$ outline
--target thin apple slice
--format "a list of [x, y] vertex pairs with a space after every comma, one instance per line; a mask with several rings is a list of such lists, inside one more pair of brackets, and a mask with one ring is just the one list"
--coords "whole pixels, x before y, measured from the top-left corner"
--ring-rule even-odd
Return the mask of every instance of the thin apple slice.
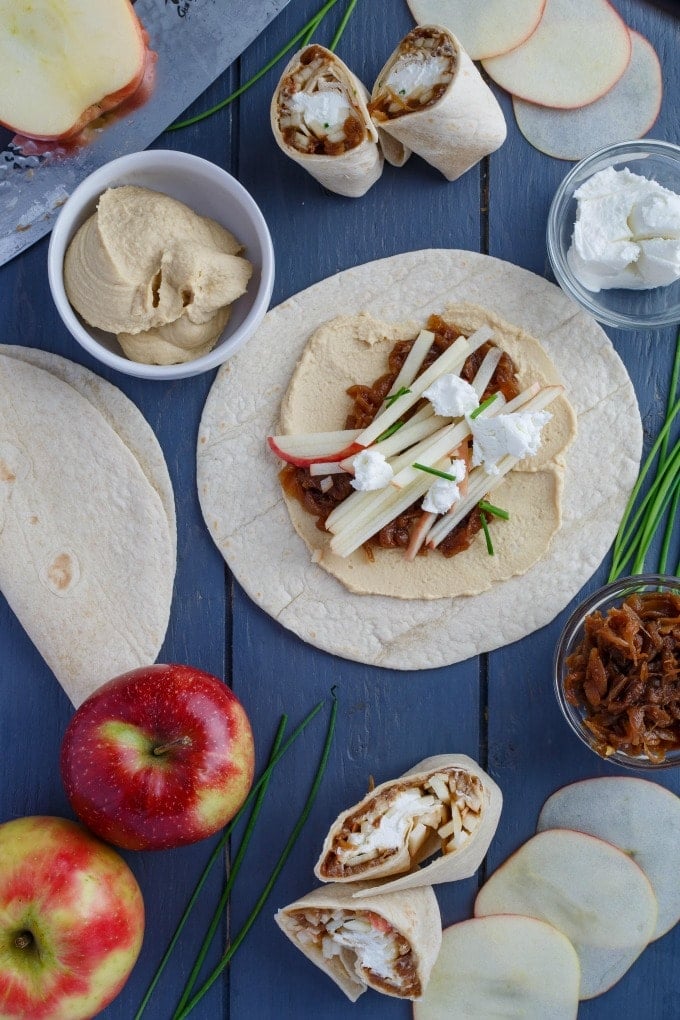
[[513, 96], [513, 107], [519, 129], [529, 143], [543, 153], [556, 158], [576, 161], [603, 146], [626, 140], [640, 138], [650, 130], [658, 116], [663, 92], [661, 68], [657, 54], [651, 44], [640, 34], [631, 30], [632, 49], [631, 60], [621, 79], [604, 96], [587, 106], [571, 110], [562, 110], [541, 106]]
[[506, 54], [483, 61], [484, 68], [491, 78], [514, 95], [540, 105], [564, 109], [580, 107], [593, 102], [610, 90], [624, 73], [631, 57], [631, 37], [626, 25], [607, 0], [547, 0], [543, 16], [535, 32], [520, 46]]
[[569, 938], [577, 952], [581, 968], [580, 999], [589, 999], [605, 992], [629, 969], [653, 936], [657, 921], [657, 903], [651, 884], [642, 870], [629, 856], [605, 841], [583, 833], [564, 829], [544, 830], [529, 840], [494, 873], [477, 895], [474, 912], [476, 917], [494, 914], [521, 914], [547, 921]]
[[653, 938], [657, 938], [669, 931], [680, 919], [680, 798], [659, 785], [642, 779], [629, 777], [602, 777], [574, 783], [555, 792], [544, 804], [538, 820], [538, 830], [564, 828], [581, 831], [609, 842], [620, 848], [642, 868], [654, 889], [658, 903], [658, 919]]
[[0, 92], [0, 122], [22, 135], [40, 139], [66, 138], [77, 133], [91, 120], [122, 102], [139, 87], [145, 70], [146, 43], [142, 28], [128, 0], [56, 0], [50, 3], [28, 3], [15, 0], [0, 0], [0, 67], [2, 71], [2, 88]]
[[340, 461], [361, 449], [355, 442], [360, 430], [341, 430], [332, 432], [269, 436], [267, 442], [270, 448], [280, 459], [297, 466], [308, 466], [314, 463]]
[[551, 925], [537, 919], [524, 916], [503, 915], [474, 919], [453, 925], [443, 931], [441, 950], [422, 999], [414, 1004], [414, 1020], [476, 1020], [493, 1017], [523, 1020], [574, 1020], [577, 1014], [580, 973], [578, 957], [569, 940]]
[[439, 25], [450, 30], [474, 61], [502, 54], [522, 44], [536, 29], [542, 17], [546, 0], [487, 0], [483, 2], [472, 0], [406, 0], [416, 22], [421, 25]]

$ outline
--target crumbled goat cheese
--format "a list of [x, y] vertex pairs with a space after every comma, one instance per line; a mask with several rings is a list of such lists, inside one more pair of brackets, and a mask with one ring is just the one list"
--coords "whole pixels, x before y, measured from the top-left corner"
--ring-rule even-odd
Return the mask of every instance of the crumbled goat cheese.
[[421, 59], [415, 54], [405, 59], [395, 62], [384, 82], [384, 86], [390, 88], [396, 95], [408, 95], [417, 90], [434, 86], [449, 72], [450, 61], [445, 57], [440, 57], [425, 59], [425, 53]]
[[570, 267], [583, 286], [594, 292], [611, 288], [648, 289], [669, 284], [680, 278], [680, 195], [661, 186], [655, 181], [625, 169], [617, 171], [610, 167], [594, 175], [576, 191], [577, 209], [572, 241], [567, 257]]
[[320, 137], [338, 130], [342, 128], [346, 120], [352, 114], [352, 109], [346, 97], [339, 90], [324, 90], [308, 93], [303, 91], [294, 93], [290, 98], [289, 105], [291, 110], [302, 115], [305, 125], [316, 135]]
[[446, 513], [460, 497], [459, 483], [464, 479], [466, 472], [466, 466], [464, 460], [454, 460], [447, 472], [455, 476], [456, 482], [441, 478], [437, 478], [426, 494], [422, 504], [422, 510], [433, 513], [440, 514]]
[[501, 414], [486, 418], [467, 419], [473, 436], [473, 449], [472, 462], [473, 466], [483, 465], [488, 474], [498, 474], [497, 462], [507, 454], [520, 459], [533, 455], [538, 451], [541, 441], [541, 429], [553, 416], [547, 411], [531, 412], [520, 412]]
[[479, 406], [479, 398], [473, 386], [459, 376], [452, 373], [448, 373], [441, 376], [429, 387], [423, 392], [423, 396], [431, 402], [436, 413], [443, 416], [460, 417], [473, 411]]
[[393, 470], [382, 453], [369, 449], [357, 454], [353, 461], [354, 471], [354, 478], [351, 483], [352, 487], [359, 491], [370, 491], [384, 488], [388, 485], [393, 477]]

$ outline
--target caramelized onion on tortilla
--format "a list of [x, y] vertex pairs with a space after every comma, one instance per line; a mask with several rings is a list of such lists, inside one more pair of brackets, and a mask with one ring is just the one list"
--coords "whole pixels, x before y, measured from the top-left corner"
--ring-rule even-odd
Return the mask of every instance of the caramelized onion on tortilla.
[[620, 606], [611, 609], [604, 615], [598, 610], [585, 618], [583, 640], [568, 658], [564, 688], [567, 702], [587, 712], [584, 723], [595, 739], [595, 750], [606, 756], [618, 751], [635, 756], [643, 755], [656, 763], [662, 762], [667, 752], [680, 748], [680, 593], [647, 592], [628, 596]]
[[[311, 514], [317, 518], [317, 527], [324, 532], [326, 519], [335, 508], [354, 491], [349, 474], [330, 475], [331, 485], [324, 491], [321, 476], [312, 476], [308, 468], [286, 465], [278, 475], [285, 492], [296, 499]], [[346, 429], [364, 429], [371, 423], [381, 408], [415, 341], [409, 339], [396, 342], [388, 358], [388, 371], [370, 384], [350, 386], [346, 392], [355, 401], [345, 421]], [[367, 556], [373, 560], [373, 548], [408, 548], [412, 530], [422, 515], [420, 497], [404, 512], [375, 534], [364, 546]], [[468, 548], [476, 535], [482, 528], [482, 512], [476, 506], [449, 534], [437, 547], [437, 551], [448, 558]], [[418, 374], [423, 372], [464, 332], [452, 323], [448, 323], [438, 315], [430, 315], [426, 328], [435, 334], [435, 338]], [[504, 351], [481, 400], [498, 391], [509, 401], [520, 392], [515, 364]], [[460, 374], [468, 383], [473, 379], [487, 352], [494, 344], [489, 340], [468, 357]], [[422, 407], [425, 401], [420, 401], [404, 416], [407, 420]], [[492, 525], [495, 519], [491, 514], [483, 514], [487, 524]], [[427, 555], [427, 548], [423, 546], [418, 555]]]

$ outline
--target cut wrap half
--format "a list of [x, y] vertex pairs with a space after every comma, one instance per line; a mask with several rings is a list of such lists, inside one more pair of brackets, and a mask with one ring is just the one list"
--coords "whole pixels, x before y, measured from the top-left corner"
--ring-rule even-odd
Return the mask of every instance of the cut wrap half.
[[[338, 985], [351, 1001], [355, 1001], [368, 987], [394, 997], [414, 1000], [422, 996], [441, 945], [441, 920], [434, 891], [428, 887], [397, 894], [374, 896], [364, 883], [351, 886], [334, 886], [317, 889], [278, 911], [274, 918], [280, 928], [303, 953]], [[365, 891], [360, 904], [352, 897], [357, 890]]]
[[277, 143], [284, 153], [300, 165], [328, 190], [347, 197], [359, 197], [366, 193], [382, 174], [383, 158], [378, 145], [378, 134], [367, 109], [368, 92], [365, 87], [334, 53], [314, 43], [295, 54], [285, 69], [273, 96], [270, 109], [272, 130]]
[[[467, 878], [477, 870], [495, 833], [502, 807], [502, 794], [495, 782], [470, 758], [464, 755], [440, 755], [423, 760], [402, 776], [379, 785], [361, 801], [340, 814], [330, 829], [315, 869], [316, 876], [323, 882], [351, 883], [393, 879], [371, 889], [372, 896]], [[423, 867], [418, 867], [435, 854], [439, 855]], [[361, 889], [354, 892], [358, 898], [365, 895]]]
[[483, 158], [500, 147], [506, 136], [506, 125], [501, 108], [469, 57], [452, 33], [438, 26], [422, 26], [414, 29], [401, 41], [379, 74], [369, 104], [371, 116], [378, 127], [385, 156], [390, 163], [400, 167], [412, 151], [434, 166], [450, 181], [455, 180]]

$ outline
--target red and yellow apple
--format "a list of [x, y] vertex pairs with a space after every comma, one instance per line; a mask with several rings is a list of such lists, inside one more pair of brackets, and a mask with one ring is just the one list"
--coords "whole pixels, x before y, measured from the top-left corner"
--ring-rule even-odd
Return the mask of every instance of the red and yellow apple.
[[220, 679], [187, 665], [155, 665], [136, 669], [104, 684], [79, 707], [66, 730], [61, 751], [61, 776], [73, 810], [86, 825], [107, 841], [128, 849], [165, 849], [198, 841], [215, 833], [233, 817], [247, 796], [253, 780], [254, 754], [252, 731], [245, 709], [230, 689]]
[[62, 818], [37, 816], [17, 819], [0, 825], [0, 1016], [12, 1020], [83, 1020], [96, 1016], [119, 993], [138, 957], [144, 932], [144, 909], [141, 892], [129, 867], [113, 849], [100, 842], [75, 823]]
[[2, 87], [0, 91], [0, 123], [21, 134], [35, 139], [66, 139], [76, 134], [89, 122], [134, 94], [142, 82], [146, 68], [147, 47], [145, 34], [128, 0], [51, 0], [47, 3], [30, 0], [0, 0], [0, 67], [2, 71]]

